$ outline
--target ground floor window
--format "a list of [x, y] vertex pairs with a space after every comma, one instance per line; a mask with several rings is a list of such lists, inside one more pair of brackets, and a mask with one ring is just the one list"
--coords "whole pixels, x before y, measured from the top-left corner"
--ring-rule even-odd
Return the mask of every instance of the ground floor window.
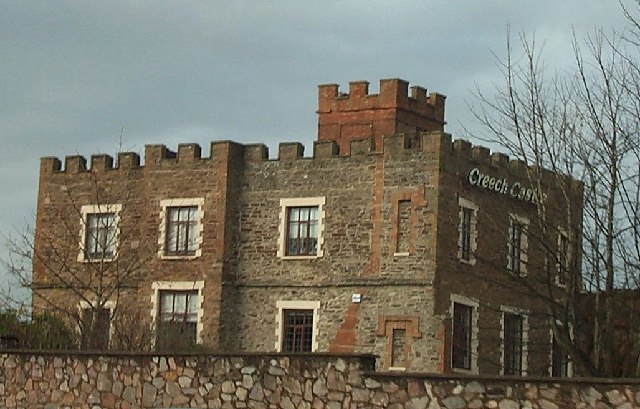
[[81, 350], [106, 350], [109, 346], [111, 324], [110, 326], [111, 316], [111, 312], [110, 308], [85, 305], [81, 306], [80, 335], [81, 333], [80, 346]]
[[453, 307], [452, 364], [453, 368], [465, 369], [470, 370], [472, 357], [472, 321], [473, 307], [465, 304], [454, 302]]
[[151, 313], [155, 329], [155, 348], [159, 350], [184, 350], [202, 342], [203, 322], [204, 281], [158, 281], [152, 283], [153, 295], [153, 305]]
[[159, 293], [159, 317], [156, 334], [157, 334], [156, 343], [157, 347], [161, 349], [171, 349], [188, 347], [196, 344], [197, 336], [198, 310], [198, 291], [181, 291], [161, 290]]
[[276, 339], [275, 349], [280, 352], [315, 352], [318, 348], [317, 342], [320, 301], [277, 301], [276, 306], [277, 311], [276, 316]]
[[569, 376], [569, 362], [570, 362], [568, 354], [566, 354], [558, 343], [555, 337], [553, 335], [552, 340], [552, 354], [551, 375], [555, 377], [565, 377]]
[[313, 340], [313, 310], [285, 309], [283, 312], [283, 329], [282, 352], [311, 352]]
[[523, 317], [517, 314], [505, 312], [503, 318], [503, 329], [504, 333], [503, 338], [503, 367], [505, 375], [521, 375], [523, 368]]

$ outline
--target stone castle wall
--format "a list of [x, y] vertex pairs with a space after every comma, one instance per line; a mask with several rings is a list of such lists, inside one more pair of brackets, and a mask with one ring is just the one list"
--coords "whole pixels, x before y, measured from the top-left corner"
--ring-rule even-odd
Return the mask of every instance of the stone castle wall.
[[[311, 156], [306, 156], [300, 143], [281, 143], [276, 160], [270, 160], [265, 145], [243, 145], [229, 141], [212, 142], [209, 157], [204, 157], [197, 144], [181, 144], [175, 153], [161, 145], [147, 145], [142, 166], [138, 154], [121, 153], [116, 162], [107, 155], [94, 155], [90, 162], [76, 156], [64, 159], [42, 158], [36, 242], [38, 253], [52, 243], [60, 243], [60, 253], [69, 252], [69, 265], [90, 269], [87, 263], [76, 263], [80, 222], [78, 205], [95, 203], [96, 185], [101, 203], [124, 203], [120, 228], [128, 237], [118, 256], [119, 261], [142, 256], [140, 270], [129, 284], [127, 297], [143, 312], [140, 324], [150, 327], [154, 311], [153, 281], [203, 282], [202, 344], [220, 351], [275, 352], [278, 348], [278, 301], [318, 302], [317, 351], [374, 353], [384, 357], [377, 362], [381, 369], [396, 366], [433, 371], [448, 371], [451, 293], [472, 297], [480, 301], [479, 373], [500, 372], [500, 306], [492, 301], [513, 304], [533, 314], [539, 307], [516, 291], [512, 279], [495, 275], [495, 271], [504, 270], [507, 236], [505, 222], [511, 205], [523, 213], [536, 211], [533, 205], [465, 184], [466, 173], [474, 166], [493, 176], [525, 181], [527, 169], [524, 164], [460, 140], [452, 143], [450, 135], [438, 131], [421, 134], [417, 145], [409, 134], [383, 137], [381, 150], [376, 149], [375, 137], [349, 141], [347, 152], [337, 141], [316, 142]], [[283, 198], [323, 197], [324, 207], [323, 257], [286, 260], [278, 255]], [[201, 256], [171, 260], [158, 256], [163, 199], [203, 198]], [[456, 256], [459, 218], [458, 199], [461, 195], [481, 206], [483, 221], [501, 218], [504, 224], [487, 226], [478, 247], [478, 264], [472, 268], [460, 263]], [[532, 315], [530, 328], [540, 328], [539, 336], [531, 332], [529, 356], [539, 362], [538, 367], [529, 366], [529, 374], [541, 375], [548, 370], [550, 340], [545, 316], [535, 323]], [[77, 310], [78, 300], [62, 291], [60, 283], [49, 282], [37, 258], [34, 262], [35, 281], [50, 289], [53, 298], [69, 304], [68, 310]], [[393, 330], [405, 331], [401, 366], [391, 361]], [[38, 298], [34, 298], [35, 309], [47, 307]], [[361, 303], [352, 303], [352, 294], [361, 294]]]
[[634, 380], [475, 377], [406, 373], [373, 373], [375, 357], [368, 355], [328, 355], [318, 354], [296, 355], [192, 355], [188, 356], [59, 354], [3, 351], [0, 355], [0, 406], [4, 408], [55, 409], [85, 408], [90, 409], [205, 408], [361, 409], [428, 409], [498, 408], [502, 409], [535, 408], [547, 409], [592, 408], [632, 409], [640, 407], [640, 381]]

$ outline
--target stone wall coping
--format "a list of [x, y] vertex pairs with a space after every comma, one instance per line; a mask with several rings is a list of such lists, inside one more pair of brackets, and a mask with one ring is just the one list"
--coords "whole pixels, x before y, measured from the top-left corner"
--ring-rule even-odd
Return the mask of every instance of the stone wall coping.
[[569, 377], [521, 376], [493, 375], [482, 375], [455, 373], [437, 373], [415, 372], [391, 371], [363, 371], [363, 376], [367, 377], [383, 379], [406, 379], [411, 378], [441, 380], [452, 380], [469, 381], [514, 383], [579, 384], [625, 385], [640, 385], [640, 378], [608, 378], [586, 377]]
[[119, 351], [55, 350], [46, 350], [11, 348], [0, 348], [0, 355], [23, 355], [60, 356], [97, 357], [102, 356], [107, 357], [124, 358], [128, 359], [133, 358], [174, 357], [210, 357], [233, 358], [251, 357], [278, 358], [287, 357], [295, 359], [330, 358], [375, 360], [378, 356], [373, 354], [357, 353], [325, 353], [321, 352], [307, 353], [278, 353], [240, 352], [236, 353], [230, 352], [213, 352], [203, 351], [176, 353], [166, 352]]

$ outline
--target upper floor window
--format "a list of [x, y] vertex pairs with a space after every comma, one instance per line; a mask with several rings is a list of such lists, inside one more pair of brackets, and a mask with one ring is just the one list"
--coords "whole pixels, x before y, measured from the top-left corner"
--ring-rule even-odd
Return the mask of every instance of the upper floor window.
[[165, 255], [194, 255], [196, 248], [197, 226], [198, 226], [197, 213], [197, 206], [186, 206], [184, 207], [168, 207], [166, 211], [167, 216], [165, 244]]
[[509, 231], [508, 250], [508, 260], [507, 267], [510, 272], [520, 275], [526, 275], [528, 241], [527, 237], [528, 219], [511, 214], [510, 219]]
[[323, 232], [324, 228], [323, 224], [324, 214], [323, 208], [325, 201], [325, 197], [318, 197], [314, 198], [304, 198], [280, 199], [281, 211], [280, 232], [278, 256], [284, 258], [314, 258], [322, 256]]
[[203, 205], [204, 201], [201, 197], [192, 199], [169, 199], [161, 201], [162, 210], [161, 214], [160, 257], [167, 258], [197, 257], [201, 255], [200, 245], [202, 241], [202, 229]]
[[287, 209], [287, 238], [286, 255], [290, 256], [305, 255], [313, 255], [317, 254], [318, 244], [318, 205], [311, 207], [291, 207]]
[[459, 203], [460, 207], [459, 216], [460, 220], [459, 225], [458, 252], [458, 259], [466, 263], [475, 264], [475, 252], [477, 245], [477, 218], [478, 206], [471, 202], [463, 198], [459, 198]]
[[81, 250], [78, 257], [78, 261], [109, 260], [115, 258], [118, 246], [119, 220], [122, 206], [118, 204], [112, 204], [110, 205], [88, 205], [82, 206], [81, 211], [82, 215], [81, 222]]
[[556, 280], [555, 281], [557, 285], [561, 286], [565, 286], [567, 281], [568, 276], [569, 264], [569, 241], [568, 236], [565, 232], [561, 230], [558, 235], [558, 243], [557, 254], [556, 258], [557, 264]]

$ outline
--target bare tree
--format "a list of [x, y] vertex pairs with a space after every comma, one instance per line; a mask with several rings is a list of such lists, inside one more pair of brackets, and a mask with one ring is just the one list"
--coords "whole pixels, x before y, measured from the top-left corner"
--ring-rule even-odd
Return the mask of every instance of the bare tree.
[[[473, 113], [488, 132], [483, 139], [500, 145], [512, 155], [526, 162], [530, 183], [541, 192], [551, 192], [548, 196], [541, 195], [537, 203], [537, 216], [530, 230], [531, 239], [543, 250], [542, 274], [536, 277], [515, 278], [544, 305], [557, 342], [571, 358], [579, 374], [598, 376], [639, 376], [640, 337], [638, 312], [633, 298], [620, 291], [637, 289], [640, 278], [640, 247], [639, 243], [640, 153], [639, 132], [640, 124], [640, 77], [637, 62], [638, 43], [626, 40], [624, 36], [597, 32], [583, 41], [574, 40], [575, 69], [573, 73], [548, 77], [535, 39], [520, 36], [521, 49], [516, 52], [508, 39], [506, 58], [498, 61], [505, 80], [491, 95], [481, 90], [476, 91], [479, 102]], [[551, 207], [564, 213], [563, 220], [550, 219]], [[621, 350], [625, 351], [624, 363], [620, 362]], [[636, 23], [633, 39], [640, 32]], [[567, 243], [560, 243], [558, 237], [566, 237]]]
[[131, 153], [119, 153], [118, 167], [114, 168], [112, 158], [106, 155], [92, 156], [91, 170], [87, 168], [83, 157], [68, 157], [63, 172], [60, 162], [53, 158], [43, 158], [42, 163], [37, 218], [34, 224], [8, 237], [10, 258], [4, 262], [7, 270], [17, 283], [31, 291], [34, 312], [48, 311], [64, 319], [78, 334], [74, 347], [85, 349], [145, 349], [150, 347], [152, 332], [147, 321], [134, 318], [140, 318], [131, 305], [137, 297], [138, 286], [147, 262], [155, 254], [157, 243], [146, 241], [143, 237], [139, 210], [140, 206], [135, 183], [139, 162], [138, 155]]

